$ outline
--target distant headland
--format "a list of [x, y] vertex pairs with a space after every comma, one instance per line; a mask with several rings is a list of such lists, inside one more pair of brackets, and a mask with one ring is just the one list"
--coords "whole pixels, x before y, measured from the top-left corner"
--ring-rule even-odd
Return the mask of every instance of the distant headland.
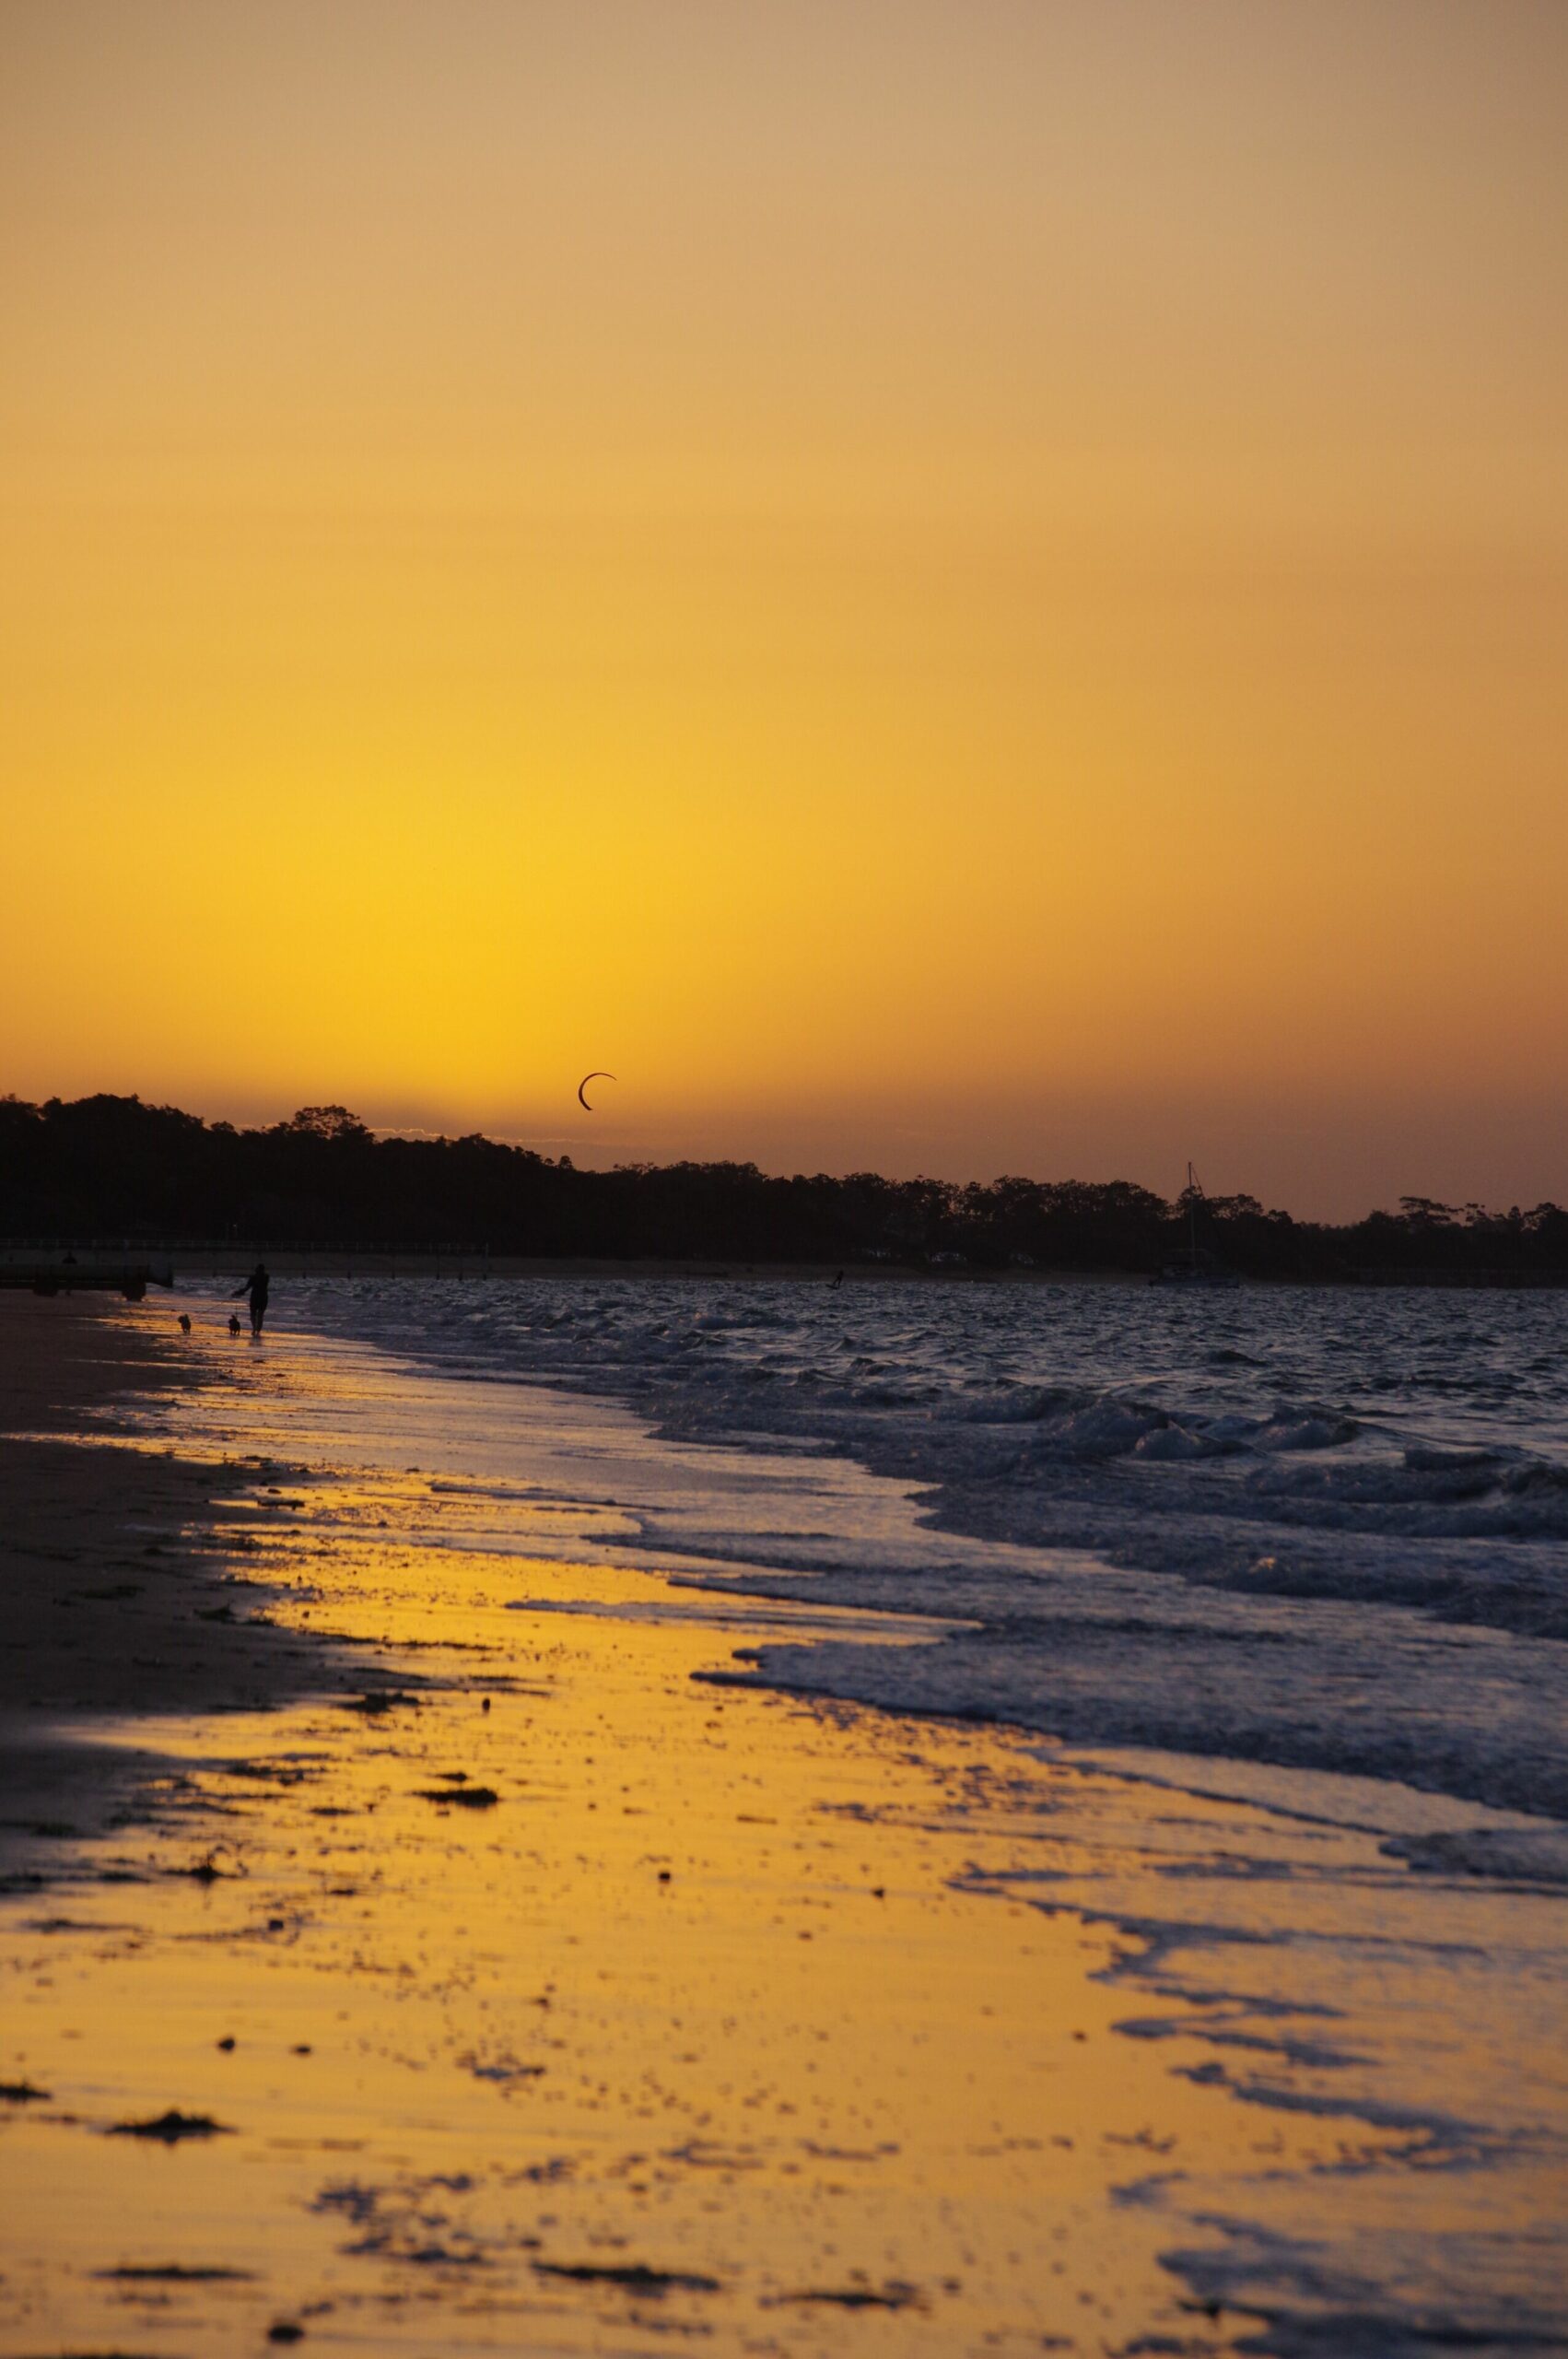
[[1132, 1182], [1011, 1178], [965, 1184], [858, 1174], [768, 1176], [748, 1162], [629, 1165], [601, 1171], [485, 1138], [380, 1136], [342, 1106], [310, 1107], [272, 1126], [242, 1129], [128, 1097], [97, 1095], [68, 1102], [0, 1097], [0, 1241], [12, 1250], [100, 1243], [198, 1253], [273, 1249], [290, 1252], [486, 1256], [560, 1262], [768, 1264], [983, 1278], [1095, 1273], [1136, 1277], [1201, 1273], [1293, 1282], [1524, 1286], [1568, 1285], [1568, 1212], [1552, 1203], [1503, 1212], [1413, 1197], [1342, 1226], [1301, 1221], [1243, 1194], [1212, 1198], [1190, 1188], [1170, 1202]]

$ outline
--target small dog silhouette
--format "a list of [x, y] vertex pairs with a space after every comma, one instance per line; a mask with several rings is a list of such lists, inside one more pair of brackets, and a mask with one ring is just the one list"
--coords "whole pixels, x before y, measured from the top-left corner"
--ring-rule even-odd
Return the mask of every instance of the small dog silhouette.
[[228, 1320], [228, 1331], [231, 1336], [239, 1336], [241, 1332], [241, 1322], [237, 1315], [231, 1314]]
[[190, 1333], [192, 1330], [192, 1322], [189, 1313], [181, 1312], [178, 1322], [182, 1332], [186, 1334]]

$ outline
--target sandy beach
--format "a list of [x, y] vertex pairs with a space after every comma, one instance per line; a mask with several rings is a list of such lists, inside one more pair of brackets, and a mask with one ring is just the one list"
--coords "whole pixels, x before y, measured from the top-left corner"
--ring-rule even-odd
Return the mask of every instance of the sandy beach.
[[[168, 1309], [6, 1304], [6, 1741], [29, 1799], [7, 1813], [0, 2348], [7, 2356], [258, 2353], [274, 2341], [358, 2352], [1167, 2352], [1344, 2350], [1345, 2287], [1289, 2275], [1285, 2224], [1305, 2241], [1349, 2205], [1379, 2232], [1474, 2234], [1478, 2198], [1457, 2125], [1433, 2108], [1318, 2098], [1335, 2008], [1239, 1982], [1225, 2002], [1188, 1987], [1171, 1935], [1129, 1930], [1130, 1893], [1202, 1868], [1220, 1890], [1244, 1840], [1267, 1839], [1278, 1869], [1375, 1877], [1375, 1843], [1057, 1761], [1024, 1735], [779, 1696], [746, 1684], [759, 1645], [834, 1633], [833, 1609], [697, 1591], [639, 1555], [626, 1501], [690, 1478], [619, 1412], [514, 1386], [445, 1387], [284, 1335], [261, 1349], [170, 1345]], [[795, 1468], [706, 1453], [702, 1478], [786, 1491]], [[1235, 2224], [1201, 2206], [1246, 2189], [1254, 2294], [1238, 2296]], [[1537, 2202], [1550, 2236], [1551, 2162], [1489, 2203]], [[1215, 2060], [1268, 2052], [1272, 2104]], [[919, 1623], [858, 1614], [858, 1634], [918, 1645]], [[1379, 1891], [1366, 1938], [1416, 1937]], [[501, 1479], [485, 1453], [505, 1428], [514, 1471]]]

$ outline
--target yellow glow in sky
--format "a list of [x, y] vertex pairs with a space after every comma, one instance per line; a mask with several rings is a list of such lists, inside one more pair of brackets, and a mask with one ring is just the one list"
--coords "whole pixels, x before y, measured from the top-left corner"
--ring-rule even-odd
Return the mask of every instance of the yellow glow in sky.
[[[0, 738], [9, 886], [0, 943], [0, 1085], [31, 1097], [111, 1087], [245, 1119], [336, 1098], [375, 1122], [490, 1129], [590, 1160], [731, 1154], [778, 1167], [1134, 1177], [1174, 1190], [1190, 1154], [1211, 1185], [1334, 1211], [1410, 1189], [1527, 1202], [1568, 1188], [1565, 704], [1568, 16], [1554, 0], [1246, 0], [716, 5], [15, 0], [1, 21]], [[621, 1077], [591, 1125], [571, 1093], [591, 1064]]]

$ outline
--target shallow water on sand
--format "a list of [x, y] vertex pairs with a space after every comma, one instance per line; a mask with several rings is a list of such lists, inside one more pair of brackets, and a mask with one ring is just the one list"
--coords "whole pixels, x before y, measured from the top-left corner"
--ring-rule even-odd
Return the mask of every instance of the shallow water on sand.
[[[1562, 1892], [1530, 1870], [1540, 1822], [1384, 1781], [1166, 1754], [1069, 1750], [1034, 1736], [810, 1702], [754, 1684], [781, 1643], [907, 1665], [954, 1642], [949, 1618], [743, 1593], [792, 1546], [874, 1558], [989, 1544], [930, 1533], [912, 1487], [822, 1454], [667, 1442], [605, 1401], [434, 1373], [352, 1344], [294, 1333], [236, 1354], [199, 1334], [214, 1385], [147, 1403], [139, 1445], [278, 1461], [243, 1569], [276, 1589], [273, 1616], [363, 1648], [359, 1692], [283, 1712], [136, 1728], [167, 1759], [153, 1813], [69, 1855], [41, 1837], [31, 1864], [49, 1883], [5, 1904], [6, 2081], [48, 2093], [8, 2104], [0, 2350], [250, 2353], [278, 2325], [353, 2350], [755, 2351], [1404, 2352], [1538, 2349], [1563, 2338]], [[170, 2111], [221, 2126], [169, 2142], [111, 2133]]]
[[[885, 1534], [837, 1517], [778, 1532], [684, 1514], [675, 1542], [776, 1592], [960, 1618], [951, 1643], [891, 1661], [852, 1649], [769, 1659], [773, 1679], [921, 1710], [981, 1712], [1091, 1743], [1149, 1746], [1382, 1779], [1568, 1822], [1568, 1336], [1558, 1295], [907, 1284], [591, 1280], [310, 1282], [305, 1290], [311, 1322], [394, 1348], [452, 1374], [511, 1374], [619, 1397], [674, 1438], [829, 1451], [930, 1491], [919, 1531]], [[1552, 1854], [1568, 1882], [1568, 1841], [1535, 1847], [1536, 1873]]]

